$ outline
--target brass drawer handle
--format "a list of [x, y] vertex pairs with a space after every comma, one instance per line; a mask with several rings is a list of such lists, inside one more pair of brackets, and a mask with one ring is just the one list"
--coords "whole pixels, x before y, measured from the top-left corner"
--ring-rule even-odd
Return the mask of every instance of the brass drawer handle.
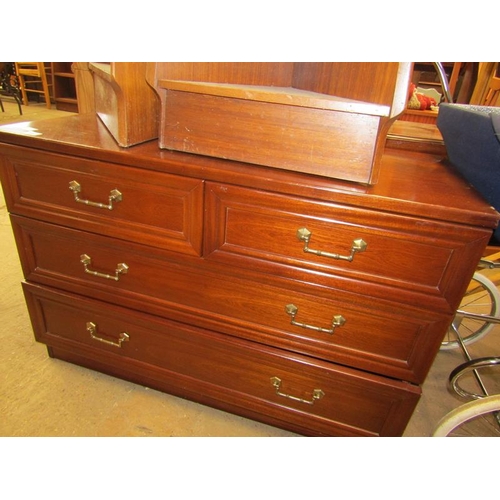
[[91, 264], [91, 257], [86, 254], [80, 256], [80, 262], [84, 265], [84, 272], [92, 275], [103, 278], [112, 280], [119, 281], [120, 275], [122, 274], [126, 274], [129, 268], [127, 264], [123, 263], [118, 263], [114, 275], [103, 273], [89, 269], [89, 267]]
[[286, 313], [291, 316], [291, 324], [295, 326], [320, 332], [324, 333], [333, 334], [336, 328], [345, 325], [346, 319], [341, 315], [334, 315], [332, 321], [332, 327], [329, 329], [307, 324], [305, 323], [298, 322], [294, 319], [298, 311], [298, 307], [293, 304], [289, 304], [285, 306]]
[[69, 189], [73, 192], [75, 201], [89, 206], [111, 210], [113, 209], [113, 203], [116, 202], [122, 201], [123, 197], [122, 193], [116, 189], [111, 190], [109, 196], [107, 205], [102, 203], [85, 200], [79, 198], [79, 194], [81, 191], [81, 185], [76, 181], [74, 180], [69, 183]]
[[346, 256], [334, 253], [326, 252], [326, 251], [310, 249], [308, 245], [310, 241], [312, 233], [306, 228], [299, 228], [296, 234], [299, 241], [304, 241], [304, 246], [303, 251], [307, 253], [311, 253], [316, 255], [330, 258], [338, 260], [342, 260], [351, 262], [353, 260], [355, 253], [360, 253], [365, 251], [367, 247], [367, 243], [362, 239], [357, 239], [353, 240], [350, 255]]
[[306, 404], [313, 405], [315, 401], [320, 399], [324, 397], [325, 393], [320, 389], [314, 389], [312, 395], [312, 399], [308, 400], [295, 396], [281, 392], [280, 391], [281, 382], [282, 382], [280, 378], [276, 377], [271, 377], [271, 383], [275, 388], [276, 394], [283, 397]]
[[97, 336], [97, 325], [92, 322], [87, 322], [86, 325], [87, 331], [89, 332], [92, 339], [102, 342], [106, 344], [121, 348], [123, 342], [129, 341], [130, 337], [126, 332], [121, 332], [119, 335], [118, 341], [116, 342], [102, 338], [102, 337]]

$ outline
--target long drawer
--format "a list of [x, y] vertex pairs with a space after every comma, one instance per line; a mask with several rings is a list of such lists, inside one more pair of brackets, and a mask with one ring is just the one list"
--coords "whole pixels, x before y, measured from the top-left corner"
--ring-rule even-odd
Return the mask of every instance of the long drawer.
[[37, 340], [55, 348], [74, 350], [82, 357], [101, 359], [108, 357], [110, 365], [124, 367], [132, 378], [134, 373], [140, 374], [146, 365], [154, 367], [147, 372], [160, 380], [174, 381], [178, 391], [196, 399], [196, 392], [205, 401], [212, 396], [217, 401], [232, 405], [231, 410], [243, 414], [248, 410], [266, 420], [266, 414], [276, 421], [287, 421], [287, 425], [308, 427], [309, 433], [323, 435], [400, 435], [418, 400], [420, 390], [411, 384], [395, 381], [250, 342], [162, 319], [75, 295], [25, 283], [24, 289]]
[[204, 327], [377, 373], [418, 383], [423, 380], [439, 347], [442, 333], [453, 317], [427, 313], [339, 290], [331, 290], [327, 298], [304, 292], [302, 287], [296, 290], [263, 283], [259, 284], [216, 272], [207, 261], [204, 266], [180, 265], [157, 254], [148, 254], [147, 247], [17, 216], [11, 216], [25, 276], [28, 280], [64, 289]]
[[140, 240], [145, 244], [188, 254], [201, 255], [203, 215], [203, 181], [172, 175], [76, 158], [24, 150], [14, 149], [11, 155], [3, 157], [5, 181], [11, 189], [6, 192], [9, 211], [20, 214], [93, 231], [123, 239]]
[[423, 304], [434, 298], [433, 306], [455, 311], [465, 291], [456, 282], [456, 277], [471, 274], [485, 244], [490, 239], [490, 231], [442, 222], [369, 210], [351, 206], [316, 201], [223, 184], [207, 183], [207, 221], [205, 235], [204, 254], [206, 258], [234, 266], [244, 267], [273, 274], [283, 274], [308, 281], [329, 284], [329, 278], [343, 281], [343, 286], [385, 296], [391, 293], [395, 300], [419, 301]]

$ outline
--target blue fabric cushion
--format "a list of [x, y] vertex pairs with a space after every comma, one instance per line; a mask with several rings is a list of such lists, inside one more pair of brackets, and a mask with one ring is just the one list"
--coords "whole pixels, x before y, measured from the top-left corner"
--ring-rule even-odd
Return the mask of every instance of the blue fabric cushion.
[[[449, 160], [452, 164], [465, 178], [496, 210], [500, 212], [500, 108], [480, 106], [442, 103], [439, 107], [437, 125], [443, 137]], [[500, 226], [493, 235], [496, 242], [500, 243]]]

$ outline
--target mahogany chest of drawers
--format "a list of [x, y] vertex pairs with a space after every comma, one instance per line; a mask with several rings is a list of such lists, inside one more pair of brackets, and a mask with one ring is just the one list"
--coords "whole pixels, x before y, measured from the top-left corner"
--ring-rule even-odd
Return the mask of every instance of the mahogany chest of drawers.
[[49, 355], [305, 435], [340, 436], [401, 436], [418, 401], [421, 387], [478, 261], [498, 221], [498, 216], [439, 156], [387, 149], [381, 164], [378, 184], [369, 186], [276, 169], [159, 149], [155, 141], [126, 149], [120, 148], [96, 117], [81, 115], [0, 129], [0, 173], [25, 278], [23, 286], [36, 339], [48, 346]]

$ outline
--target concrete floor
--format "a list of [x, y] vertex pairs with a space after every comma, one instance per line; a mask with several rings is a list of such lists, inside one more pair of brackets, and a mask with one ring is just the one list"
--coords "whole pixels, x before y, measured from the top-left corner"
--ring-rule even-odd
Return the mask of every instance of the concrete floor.
[[[3, 195], [0, 199], [0, 252], [2, 264], [0, 271], [1, 350], [0, 357], [0, 436], [128, 436], [151, 437], [177, 436], [220, 437], [294, 437], [292, 433], [194, 403], [60, 361], [49, 358], [44, 345], [35, 343], [20, 286], [22, 274], [5, 206]], [[423, 388], [423, 395], [404, 435], [408, 437], [429, 437], [441, 417], [464, 402], [447, 388], [447, 381], [450, 371], [465, 360], [460, 351], [440, 351]], [[472, 350], [475, 357], [500, 354], [500, 326], [487, 335], [486, 341], [475, 344]], [[25, 107], [24, 120], [33, 115], [37, 118], [57, 116], [64, 112], [47, 111], [44, 105]], [[10, 107], [12, 120], [20, 121], [13, 104], [3, 102]], [[0, 122], [6, 123], [10, 120], [0, 112]]]

